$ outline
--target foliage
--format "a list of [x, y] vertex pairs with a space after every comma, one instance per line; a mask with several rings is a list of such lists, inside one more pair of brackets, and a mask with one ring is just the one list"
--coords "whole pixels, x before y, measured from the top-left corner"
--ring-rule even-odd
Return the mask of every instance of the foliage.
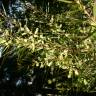
[[[77, 91], [88, 91], [86, 92], [94, 91], [96, 90], [95, 86], [96, 80], [96, 70], [95, 72], [96, 65], [95, 67], [96, 59], [95, 61], [96, 56], [95, 51], [96, 53], [95, 47], [96, 39], [96, 32], [95, 11], [96, 9], [92, 0], [85, 1], [83, 0], [64, 0], [54, 1], [56, 0], [50, 1], [50, 0], [46, 3], [45, 1], [46, 6], [44, 6], [40, 2], [39, 5], [33, 4], [28, 1], [24, 2], [25, 8], [24, 18], [23, 20], [17, 17], [19, 16], [17, 15], [16, 14], [17, 18], [5, 16], [0, 17], [0, 44], [3, 48], [2, 51], [2, 61], [0, 67], [3, 71], [1, 73], [8, 67], [7, 72], [8, 70], [11, 75], [11, 70], [15, 74], [22, 74], [19, 76], [27, 76], [31, 79], [30, 75], [34, 77], [32, 72], [31, 72], [33, 68], [38, 68], [46, 70], [44, 77], [45, 82], [43, 82], [44, 87], [49, 86], [54, 83], [54, 88], [59, 90], [59, 93], [63, 94], [66, 90], [66, 92], [70, 90]], [[8, 59], [9, 58], [15, 59], [13, 60], [12, 66], [11, 64], [12, 62], [8, 64], [6, 63]], [[37, 73], [37, 77], [39, 76]]]

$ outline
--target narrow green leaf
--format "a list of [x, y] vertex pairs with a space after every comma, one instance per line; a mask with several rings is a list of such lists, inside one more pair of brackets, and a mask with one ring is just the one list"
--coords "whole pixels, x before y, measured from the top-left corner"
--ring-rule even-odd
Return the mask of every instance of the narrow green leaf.
[[94, 3], [93, 8], [93, 16], [96, 16], [96, 3]]
[[66, 0], [57, 0], [65, 3], [72, 3], [72, 1]]

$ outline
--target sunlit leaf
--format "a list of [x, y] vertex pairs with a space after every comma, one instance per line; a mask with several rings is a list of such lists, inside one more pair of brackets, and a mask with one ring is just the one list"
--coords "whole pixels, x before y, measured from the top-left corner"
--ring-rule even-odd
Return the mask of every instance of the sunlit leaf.
[[69, 71], [68, 78], [72, 78], [73, 72], [73, 70], [71, 68]]
[[93, 9], [93, 16], [96, 17], [96, 2], [94, 2]]
[[49, 79], [48, 82], [48, 84], [51, 84], [52, 82], [53, 81]]
[[87, 85], [88, 83], [86, 79], [84, 79], [84, 85]]
[[57, 0], [65, 3], [72, 3], [72, 1], [68, 0]]

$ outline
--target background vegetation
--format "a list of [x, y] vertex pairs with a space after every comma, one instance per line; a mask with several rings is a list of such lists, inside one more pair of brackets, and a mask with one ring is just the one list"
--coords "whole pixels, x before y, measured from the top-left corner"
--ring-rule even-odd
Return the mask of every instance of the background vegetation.
[[95, 11], [96, 9], [96, 5], [95, 1], [91, 0], [42, 0], [42, 2], [39, 0], [15, 0], [5, 3], [8, 1], [4, 0], [1, 3], [0, 16], [0, 92], [1, 96], [7, 96], [6, 93], [12, 96], [37, 96], [37, 94], [42, 94], [42, 96], [50, 96], [47, 94], [56, 94], [56, 96], [66, 96], [64, 95], [72, 96], [76, 96], [77, 93], [81, 94], [83, 92], [91, 92], [96, 91], [96, 65], [95, 67], [96, 61], [96, 48], [95, 50], [96, 44], [96, 15]]

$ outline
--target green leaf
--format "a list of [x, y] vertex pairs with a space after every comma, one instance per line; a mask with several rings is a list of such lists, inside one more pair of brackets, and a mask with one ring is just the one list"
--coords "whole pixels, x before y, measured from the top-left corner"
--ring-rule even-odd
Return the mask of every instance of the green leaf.
[[93, 16], [96, 16], [96, 3], [94, 3], [93, 8]]
[[1, 38], [0, 39], [0, 44], [2, 44], [6, 42], [7, 41]]
[[58, 1], [66, 3], [72, 3], [72, 1], [66, 0], [58, 0]]

